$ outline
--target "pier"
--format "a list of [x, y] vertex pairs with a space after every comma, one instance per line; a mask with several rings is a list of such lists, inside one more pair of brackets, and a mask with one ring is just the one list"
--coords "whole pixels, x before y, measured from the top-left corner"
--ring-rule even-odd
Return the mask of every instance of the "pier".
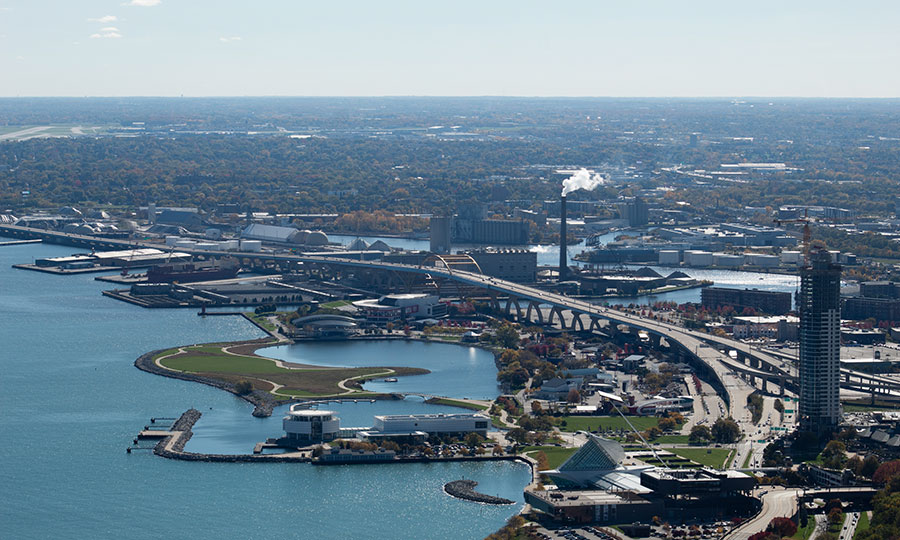
[[41, 243], [44, 241], [40, 239], [25, 239], [23, 240], [4, 241], [0, 242], [0, 247], [20, 245]]

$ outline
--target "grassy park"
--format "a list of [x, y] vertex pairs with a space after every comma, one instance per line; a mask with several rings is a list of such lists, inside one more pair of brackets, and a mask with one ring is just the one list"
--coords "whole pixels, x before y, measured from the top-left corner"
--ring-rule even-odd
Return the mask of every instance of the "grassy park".
[[539, 451], [543, 451], [547, 458], [548, 464], [551, 469], [554, 469], [558, 467], [575, 452], [579, 449], [577, 448], [569, 448], [553, 446], [527, 446], [522, 448], [522, 452], [530, 457], [534, 458]]
[[725, 448], [666, 448], [667, 451], [705, 466], [720, 469], [725, 465], [733, 450]]
[[[560, 418], [560, 429], [563, 431], [573, 432], [578, 431], [587, 431], [624, 430], [629, 432], [632, 430], [621, 416], [564, 416]], [[659, 418], [655, 417], [639, 416], [632, 416], [627, 418], [637, 430], [642, 431], [646, 430], [652, 427], [657, 427], [659, 423]], [[565, 425], [561, 425], [564, 420]]]
[[284, 363], [280, 365], [273, 360], [252, 354], [239, 354], [227, 352], [227, 345], [201, 345], [163, 351], [154, 358], [158, 364], [170, 370], [190, 373], [230, 383], [246, 380], [251, 384], [253, 389], [271, 393], [277, 398], [296, 397], [317, 397], [347, 394], [348, 390], [339, 386], [340, 381], [362, 380], [384, 376], [400, 376], [429, 373], [425, 369], [403, 367], [329, 368], [298, 364]]

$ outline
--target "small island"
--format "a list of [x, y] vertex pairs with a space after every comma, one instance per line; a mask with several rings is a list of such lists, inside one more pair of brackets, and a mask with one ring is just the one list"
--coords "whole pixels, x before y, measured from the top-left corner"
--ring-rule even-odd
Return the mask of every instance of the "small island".
[[480, 493], [474, 490], [478, 483], [472, 480], [455, 480], [444, 485], [444, 490], [447, 494], [457, 498], [485, 504], [504, 505], [510, 505], [515, 503], [515, 501], [503, 498]]

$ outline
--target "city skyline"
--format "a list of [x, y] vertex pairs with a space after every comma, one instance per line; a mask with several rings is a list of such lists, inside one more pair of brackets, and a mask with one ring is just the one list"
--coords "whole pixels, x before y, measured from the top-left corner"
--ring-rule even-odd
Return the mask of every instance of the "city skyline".
[[0, 67], [5, 74], [0, 96], [230, 96], [253, 95], [340, 96], [429, 95], [677, 97], [897, 97], [900, 73], [888, 67], [900, 61], [900, 40], [892, 25], [900, 8], [891, 2], [868, 3], [864, 9], [837, 2], [756, 3], [752, 8], [700, 1], [685, 5], [654, 1], [640, 5], [579, 2], [552, 9], [538, 3], [423, 5], [407, 2], [372, 5], [353, 2], [335, 6], [274, 2], [250, 8], [237, 2], [178, 2], [153, 0], [28, 3], [14, 0], [0, 1]]

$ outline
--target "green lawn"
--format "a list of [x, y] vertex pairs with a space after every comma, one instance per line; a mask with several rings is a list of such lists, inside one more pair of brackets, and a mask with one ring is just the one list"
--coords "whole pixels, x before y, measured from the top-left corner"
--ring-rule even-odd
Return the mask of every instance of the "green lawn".
[[433, 398], [426, 401], [429, 403], [452, 406], [457, 407], [479, 411], [487, 410], [489, 408], [483, 405], [462, 401], [444, 398]]
[[[621, 416], [564, 416], [559, 419], [566, 422], [566, 426], [560, 425], [560, 430], [572, 432], [581, 430], [586, 431], [603, 430], [625, 430], [630, 432], [631, 429]], [[642, 416], [631, 416], [627, 418], [637, 430], [641, 431], [658, 426], [659, 418]]]
[[661, 444], [688, 444], [690, 443], [688, 435], [663, 435], [649, 442], [652, 444], [658, 443]]
[[721, 469], [725, 464], [732, 452], [732, 449], [722, 448], [665, 448], [670, 452], [681, 457], [688, 459], [705, 466]]
[[522, 449], [521, 453], [527, 454], [531, 457], [534, 458], [537, 451], [543, 451], [547, 457], [550, 467], [554, 469], [558, 467], [575, 452], [579, 449], [577, 448], [567, 448], [551, 446], [527, 446]]
[[254, 389], [269, 392], [275, 391], [271, 383], [282, 385], [275, 395], [279, 394], [302, 397], [325, 396], [345, 393], [346, 391], [337, 385], [343, 379], [375, 377], [382, 375], [411, 375], [428, 373], [428, 371], [416, 368], [399, 367], [395, 368], [368, 367], [364, 368], [322, 368], [306, 366], [295, 369], [289, 369], [278, 366], [273, 360], [257, 356], [228, 354], [222, 351], [221, 346], [204, 345], [185, 348], [185, 352], [164, 359], [158, 362], [168, 369], [197, 374], [227, 382], [235, 383], [241, 380], [247, 380], [252, 384]]
[[870, 519], [866, 510], [860, 513], [859, 523], [858, 521], [856, 530], [854, 534], [854, 538], [855, 538], [870, 527]]
[[794, 540], [808, 540], [811, 535], [815, 529], [815, 521], [814, 516], [809, 516], [808, 518], [806, 527], [798, 528], [797, 532], [791, 538]]
[[742, 465], [742, 468], [747, 468], [749, 465], [753, 454], [752, 452], [748, 452], [747, 456], [746, 456]]
[[326, 303], [320, 305], [321, 308], [331, 308], [333, 309], [348, 305], [352, 302], [344, 300], [340, 300]]

